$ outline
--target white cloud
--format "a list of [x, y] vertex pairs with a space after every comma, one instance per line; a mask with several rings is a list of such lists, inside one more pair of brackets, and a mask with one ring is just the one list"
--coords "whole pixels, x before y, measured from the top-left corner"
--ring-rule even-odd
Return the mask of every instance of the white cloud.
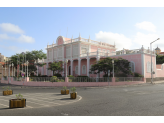
[[3, 31], [13, 33], [23, 34], [25, 32], [19, 28], [19, 26], [9, 23], [2, 23], [1, 25], [0, 23], [0, 27]]
[[140, 23], [136, 23], [135, 26], [140, 29], [141, 29], [152, 32], [156, 32], [156, 26], [150, 22], [146, 21], [144, 21]]
[[[139, 32], [138, 32], [134, 38], [134, 40], [133, 41], [138, 44], [140, 45], [140, 48], [143, 44], [144, 48], [148, 49], [147, 48], [149, 47], [150, 49], [150, 43], [154, 41], [158, 38], [159, 38], [159, 35], [155, 34], [146, 34]], [[164, 49], [164, 41], [162, 40], [158, 40], [152, 44], [152, 48], [156, 48], [158, 44], [158, 48], [159, 47], [163, 49]]]
[[9, 36], [6, 34], [0, 34], [0, 40], [8, 40], [15, 41], [23, 43], [34, 43], [35, 41], [35, 39], [29, 36], [23, 35], [23, 34], [18, 38], [13, 37]]
[[3, 39], [7, 39], [5, 40], [10, 39], [8, 35], [6, 34], [0, 34], [0, 40]]
[[24, 35], [21, 35], [17, 40], [20, 42], [33, 43], [35, 42], [34, 38]]
[[106, 32], [100, 31], [100, 32], [95, 34], [96, 36], [96, 40], [99, 41], [105, 42], [110, 44], [113, 45], [114, 45], [114, 41], [117, 49], [118, 50], [122, 50], [123, 48], [127, 49], [131, 49], [131, 47], [132, 43], [130, 42], [132, 42], [131, 39], [128, 38], [122, 34], [114, 33], [110, 32]]

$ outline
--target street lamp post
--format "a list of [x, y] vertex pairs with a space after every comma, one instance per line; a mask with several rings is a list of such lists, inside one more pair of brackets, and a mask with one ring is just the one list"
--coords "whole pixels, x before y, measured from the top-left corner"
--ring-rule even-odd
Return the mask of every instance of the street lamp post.
[[[17, 78], [19, 74], [18, 69], [18, 63], [19, 55], [17, 58]], [[20, 66], [19, 65], [19, 67], [20, 67]]]
[[67, 76], [67, 65], [68, 61], [67, 58], [65, 62], [66, 64], [66, 78]]
[[114, 60], [112, 58], [113, 70], [113, 79], [114, 77]]
[[160, 38], [159, 38], [154, 41], [150, 43], [151, 53], [151, 82], [153, 85], [153, 78], [152, 75], [153, 77], [152, 64], [152, 43], [153, 43], [158, 40], [160, 40]]
[[22, 52], [23, 57], [22, 64], [22, 72], [23, 74], [23, 69], [24, 57], [24, 52]]

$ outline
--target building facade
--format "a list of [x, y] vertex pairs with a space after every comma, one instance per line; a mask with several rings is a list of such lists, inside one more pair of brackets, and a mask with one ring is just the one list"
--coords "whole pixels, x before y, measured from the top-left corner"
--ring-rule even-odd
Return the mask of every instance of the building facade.
[[[152, 68], [155, 73], [154, 75], [153, 73], [153, 77], [157, 77], [156, 66], [156, 54], [155, 50], [151, 51], [150, 52], [150, 48], [146, 49], [142, 46], [141, 48], [132, 50], [125, 49], [118, 51], [116, 51], [116, 47], [117, 46], [106, 43], [89, 39], [81, 38], [81, 35], [77, 38], [73, 39], [66, 38], [62, 36], [59, 36], [56, 40], [56, 44], [47, 45], [47, 59], [42, 59], [37, 61], [40, 63], [46, 63], [46, 65], [42, 67], [37, 67], [37, 74], [52, 76], [53, 72], [49, 70], [47, 70], [49, 63], [56, 61], [62, 61], [64, 62], [63, 66], [64, 72], [61, 72], [62, 76], [65, 76], [66, 70], [66, 66], [67, 68], [67, 75], [71, 75], [76, 76], [80, 75], [81, 76], [98, 77], [98, 75], [94, 74], [89, 74], [89, 70], [93, 64], [97, 61], [98, 61], [107, 57], [115, 58], [119, 58], [120, 57], [129, 61], [130, 61], [131, 70], [132, 72], [136, 72], [142, 75], [146, 78], [150, 78], [151, 76], [151, 53], [152, 55]], [[100, 77], [101, 77], [105, 74], [103, 73], [104, 72], [100, 73]], [[67, 58], [68, 61], [67, 66], [65, 62]]]

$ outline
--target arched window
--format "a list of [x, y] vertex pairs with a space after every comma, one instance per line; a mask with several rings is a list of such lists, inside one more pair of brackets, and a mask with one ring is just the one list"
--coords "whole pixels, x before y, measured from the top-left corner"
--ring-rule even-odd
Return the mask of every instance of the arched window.
[[135, 64], [132, 60], [129, 64], [130, 70], [133, 72], [135, 72]]
[[86, 74], [86, 66], [84, 64], [82, 67], [82, 74]]
[[78, 74], [78, 66], [76, 66], [75, 69], [75, 74]]

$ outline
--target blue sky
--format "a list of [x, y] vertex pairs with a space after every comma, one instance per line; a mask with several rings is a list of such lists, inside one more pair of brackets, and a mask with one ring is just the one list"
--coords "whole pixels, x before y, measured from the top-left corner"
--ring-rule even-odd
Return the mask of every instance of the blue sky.
[[[115, 42], [117, 49], [139, 49], [142, 45], [146, 48], [150, 47], [150, 43], [158, 38], [161, 39], [153, 44], [153, 48], [156, 48], [157, 44], [164, 52], [164, 23], [163, 25], [164, 19], [163, 15], [164, 11], [164, 8], [160, 7], [122, 7], [73, 7], [33, 7], [13, 7], [0, 7], [0, 53], [8, 57], [17, 53], [24, 51], [38, 50], [43, 49], [44, 52], [46, 52], [45, 48], [48, 42], [51, 44], [56, 41], [56, 40], [59, 35], [70, 38], [73, 36], [73, 38], [77, 38], [80, 32], [82, 38], [89, 38], [89, 34], [92, 40], [95, 40], [105, 42], [112, 44]], [[68, 33], [66, 32], [68, 27]]]

